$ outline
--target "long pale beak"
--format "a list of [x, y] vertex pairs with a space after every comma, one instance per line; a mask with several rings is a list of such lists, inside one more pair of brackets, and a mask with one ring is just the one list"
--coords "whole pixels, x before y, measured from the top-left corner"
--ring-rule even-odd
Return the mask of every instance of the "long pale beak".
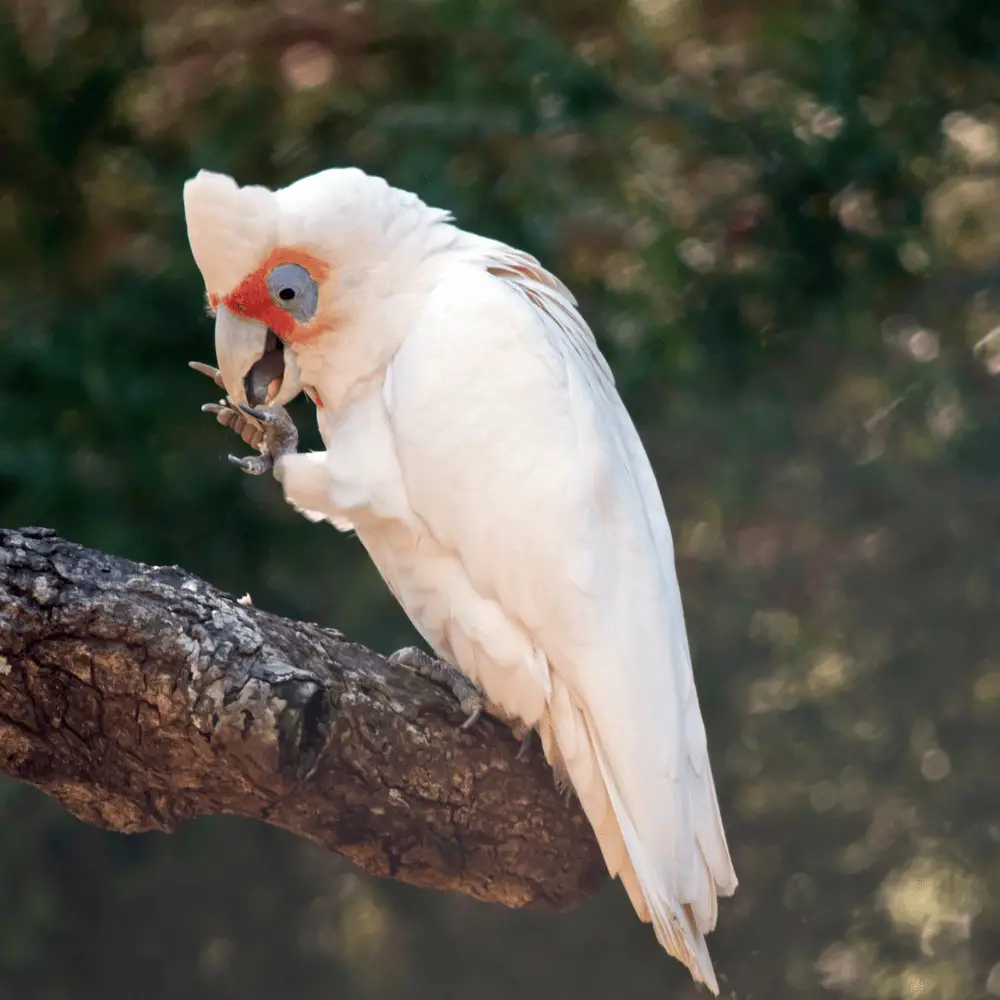
[[215, 330], [215, 346], [218, 367], [229, 396], [235, 402], [256, 406], [263, 404], [283, 405], [295, 397], [302, 389], [298, 364], [293, 352], [286, 347], [264, 323], [237, 315], [221, 305], [217, 310]]

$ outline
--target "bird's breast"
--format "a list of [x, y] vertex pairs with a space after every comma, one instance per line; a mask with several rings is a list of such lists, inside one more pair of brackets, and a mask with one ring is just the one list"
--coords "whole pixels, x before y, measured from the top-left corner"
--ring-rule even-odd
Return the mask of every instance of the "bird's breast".
[[349, 514], [355, 525], [369, 520], [410, 522], [412, 518], [394, 445], [389, 419], [380, 393], [373, 392], [337, 410], [325, 409], [318, 413], [318, 420], [327, 455], [326, 463], [331, 503], [337, 509]]

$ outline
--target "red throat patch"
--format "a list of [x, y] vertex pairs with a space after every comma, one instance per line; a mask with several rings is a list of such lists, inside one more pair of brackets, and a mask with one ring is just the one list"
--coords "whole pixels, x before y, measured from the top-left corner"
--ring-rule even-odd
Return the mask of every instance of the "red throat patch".
[[306, 269], [317, 284], [322, 284], [328, 276], [330, 269], [328, 264], [307, 251], [290, 247], [284, 247], [273, 250], [259, 267], [245, 277], [233, 291], [221, 298], [221, 303], [233, 313], [262, 322], [271, 328], [279, 338], [289, 343], [302, 342], [320, 332], [316, 317], [308, 323], [300, 323], [274, 302], [268, 291], [266, 279], [271, 270], [279, 264], [290, 263], [298, 264]]

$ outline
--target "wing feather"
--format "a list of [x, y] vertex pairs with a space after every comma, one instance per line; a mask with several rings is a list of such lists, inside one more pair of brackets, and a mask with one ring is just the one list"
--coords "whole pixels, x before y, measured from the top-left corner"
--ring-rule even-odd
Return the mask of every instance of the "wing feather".
[[[712, 987], [717, 988], [702, 934], [715, 926], [716, 894], [730, 894], [736, 884], [719, 814], [693, 677], [668, 525], [658, 487], [637, 433], [614, 387], [613, 376], [567, 289], [529, 256], [484, 240], [477, 259], [456, 267], [431, 296], [393, 361], [389, 412], [405, 487], [413, 511], [440, 544], [459, 559], [474, 592], [489, 598], [536, 643], [551, 675], [541, 736], [555, 747], [602, 846], [609, 870], [620, 875], [640, 916], [653, 921], [659, 941]], [[510, 683], [535, 684], [537, 664], [495, 664], [475, 667], [488, 694], [511, 691]], [[458, 627], [474, 632], [471, 604], [448, 610]]]

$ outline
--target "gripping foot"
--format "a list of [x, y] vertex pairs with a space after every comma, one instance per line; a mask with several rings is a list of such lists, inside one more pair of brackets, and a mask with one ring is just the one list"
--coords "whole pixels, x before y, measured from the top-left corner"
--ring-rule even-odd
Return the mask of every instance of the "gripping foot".
[[415, 647], [405, 647], [388, 657], [390, 662], [407, 667], [414, 673], [447, 688], [458, 701], [466, 717], [460, 728], [464, 731], [468, 730], [479, 720], [485, 707], [485, 702], [481, 692], [461, 671], [431, 656]]

